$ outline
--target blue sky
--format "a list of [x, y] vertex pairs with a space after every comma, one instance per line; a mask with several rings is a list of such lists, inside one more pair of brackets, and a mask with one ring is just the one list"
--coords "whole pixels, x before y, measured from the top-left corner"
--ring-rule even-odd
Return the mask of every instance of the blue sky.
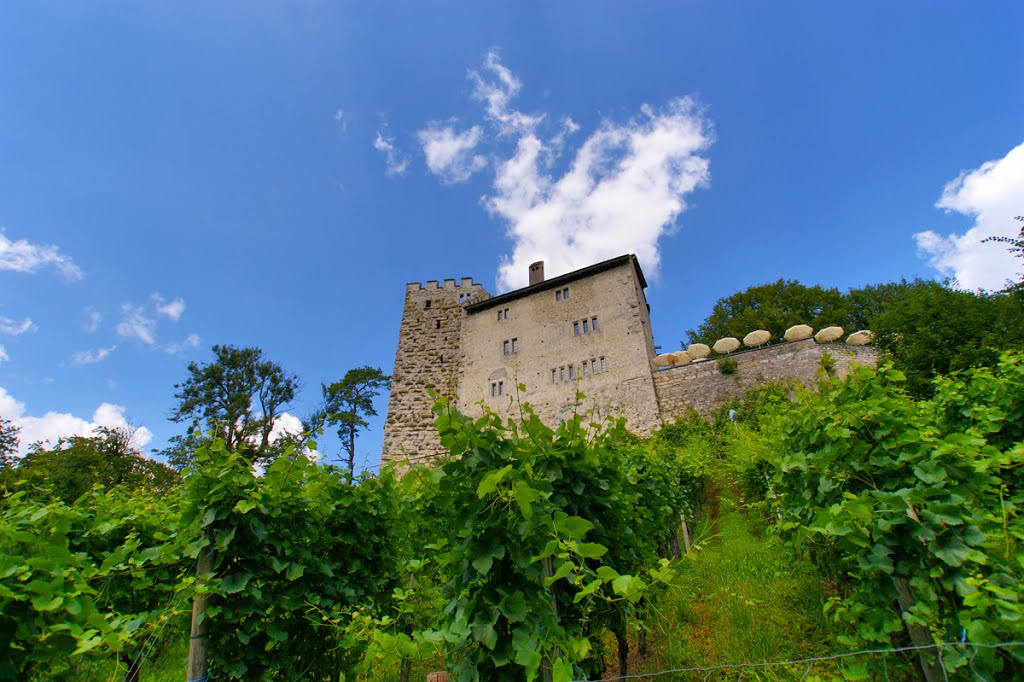
[[[494, 292], [522, 285], [527, 261], [544, 258], [549, 276], [629, 251], [640, 254], [647, 275], [656, 343], [674, 349], [724, 295], [782, 277], [844, 289], [906, 277], [956, 277], [966, 288], [997, 288], [1020, 267], [983, 236], [1016, 233], [1013, 216], [1024, 213], [1024, 4], [1017, 2], [595, 2], [514, 3], [10, 2], [0, 3], [0, 413], [35, 438], [86, 430], [96, 423], [137, 425], [146, 450], [163, 445], [180, 427], [166, 420], [188, 361], [206, 361], [211, 344], [253, 345], [302, 379], [305, 388], [288, 413], [303, 416], [315, 404], [320, 385], [361, 364], [392, 368], [405, 282], [471, 276]], [[360, 442], [357, 462], [372, 465], [379, 458], [380, 419]]]

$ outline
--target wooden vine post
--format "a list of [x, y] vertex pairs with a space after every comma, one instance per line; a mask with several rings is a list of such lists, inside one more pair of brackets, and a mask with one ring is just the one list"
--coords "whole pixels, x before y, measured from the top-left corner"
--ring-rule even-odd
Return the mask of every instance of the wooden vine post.
[[200, 591], [205, 582], [203, 576], [209, 574], [213, 567], [213, 561], [212, 538], [208, 537], [209, 545], [201, 549], [197, 563], [195, 587], [196, 591], [193, 601], [186, 682], [205, 682], [208, 678], [208, 622], [204, 616], [207, 608], [207, 596], [205, 592]]
[[[924, 682], [938, 682], [944, 678], [938, 664], [938, 657], [941, 653], [935, 645], [935, 641], [927, 628], [919, 624], [911, 624], [904, 619], [904, 624], [911, 639], [915, 646], [922, 647], [918, 652], [922, 675]], [[898, 601], [902, 614], [907, 614], [916, 602], [907, 579], [893, 575], [892, 580], [893, 584], [897, 591]], [[931, 656], [928, 649], [932, 651]]]

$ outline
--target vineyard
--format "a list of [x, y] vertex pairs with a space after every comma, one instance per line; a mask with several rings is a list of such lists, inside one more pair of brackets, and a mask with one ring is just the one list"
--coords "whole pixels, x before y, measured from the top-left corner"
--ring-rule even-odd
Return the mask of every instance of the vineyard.
[[[440, 397], [435, 404], [436, 426], [450, 457], [432, 467], [358, 477], [287, 451], [257, 475], [248, 456], [215, 439], [200, 445], [182, 484], [164, 491], [94, 488], [70, 503], [30, 485], [10, 485], [0, 504], [0, 679], [142, 679], [160, 658], [182, 680], [194, 603], [203, 604], [196, 636], [208, 644], [209, 679], [420, 679], [434, 669], [465, 679], [576, 681], [739, 660], [703, 657], [696, 626], [707, 613], [702, 585], [750, 574], [756, 591], [726, 590], [715, 597], [717, 624], [770, 611], [768, 593], [784, 583], [803, 596], [788, 603], [794, 616], [763, 636], [765, 645], [734, 654], [768, 660], [906, 647], [906, 652], [823, 662], [808, 679], [1008, 679], [1024, 675], [1024, 648], [980, 646], [1024, 641], [1021, 597], [1024, 574], [1024, 354], [1009, 352], [991, 369], [972, 369], [935, 380], [933, 397], [915, 400], [904, 389], [904, 376], [894, 368], [858, 369], [844, 381], [824, 377], [816, 392], [769, 386], [707, 421], [692, 415], [643, 440], [630, 434], [625, 423], [572, 412], [554, 430], [540, 421], [523, 398], [519, 419], [503, 422], [491, 413], [472, 421]], [[751, 672], [748, 679], [793, 679], [793, 670], [767, 671]], [[780, 632], [798, 621], [803, 634]]]

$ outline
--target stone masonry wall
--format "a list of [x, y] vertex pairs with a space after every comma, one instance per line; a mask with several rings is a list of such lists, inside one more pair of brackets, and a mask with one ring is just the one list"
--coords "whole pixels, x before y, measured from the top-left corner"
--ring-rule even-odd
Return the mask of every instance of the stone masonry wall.
[[[626, 416], [629, 429], [644, 436], [662, 425], [651, 372], [654, 351], [646, 300], [633, 263], [625, 260], [621, 265], [560, 284], [556, 283], [504, 304], [497, 298], [489, 300], [483, 308], [468, 312], [463, 322], [461, 374], [458, 382], [461, 411], [473, 417], [480, 415], [484, 406], [504, 417], [519, 417], [518, 398], [531, 404], [540, 418], [553, 427], [575, 410], [577, 390], [586, 396], [578, 410], [592, 411], [597, 418], [609, 415]], [[515, 387], [522, 383], [527, 391], [519, 396]], [[599, 320], [596, 333], [591, 326], [593, 319]], [[568, 298], [555, 294], [566, 290], [571, 294]]]
[[745, 391], [773, 381], [796, 380], [807, 385], [813, 384], [821, 366], [821, 357], [826, 352], [835, 359], [835, 373], [840, 376], [848, 374], [852, 363], [873, 367], [877, 365], [877, 350], [872, 346], [849, 346], [841, 343], [819, 344], [812, 339], [795, 342], [788, 342], [731, 354], [738, 366], [735, 374], [722, 374], [716, 359], [655, 371], [654, 382], [663, 421], [670, 422], [674, 416], [683, 415], [690, 406], [706, 416], [731, 399], [742, 395]]
[[447, 395], [454, 395], [461, 356], [461, 330], [465, 304], [489, 298], [490, 294], [470, 278], [463, 278], [458, 285], [454, 279], [446, 279], [441, 286], [435, 281], [407, 283], [405, 300], [384, 431], [382, 461], [421, 460], [440, 456], [443, 452], [433, 426], [432, 401], [428, 393], [428, 388]]

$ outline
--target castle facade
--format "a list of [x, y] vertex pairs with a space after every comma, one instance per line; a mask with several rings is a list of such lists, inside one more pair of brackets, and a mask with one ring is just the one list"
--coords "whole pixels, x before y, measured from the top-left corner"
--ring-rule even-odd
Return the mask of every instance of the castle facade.
[[[553, 426], [574, 410], [592, 410], [595, 417], [624, 416], [629, 430], [644, 436], [692, 407], [705, 414], [752, 386], [772, 380], [795, 379], [809, 384], [818, 373], [824, 348], [812, 340], [782, 344], [736, 354], [738, 372], [724, 376], [713, 361], [663, 369], [654, 365], [655, 349], [645, 292], [647, 284], [635, 255], [625, 255], [545, 280], [543, 262], [531, 264], [529, 286], [494, 297], [470, 278], [407, 284], [383, 441], [382, 461], [429, 461], [445, 454], [433, 426], [432, 401], [427, 389], [452, 397], [461, 411], [475, 417], [486, 408], [505, 417], [519, 415], [519, 401], [529, 402], [542, 420]], [[830, 362], [844, 373], [850, 362], [874, 365], [874, 347], [843, 347]], [[577, 392], [586, 395], [582, 405], [577, 399]]]

